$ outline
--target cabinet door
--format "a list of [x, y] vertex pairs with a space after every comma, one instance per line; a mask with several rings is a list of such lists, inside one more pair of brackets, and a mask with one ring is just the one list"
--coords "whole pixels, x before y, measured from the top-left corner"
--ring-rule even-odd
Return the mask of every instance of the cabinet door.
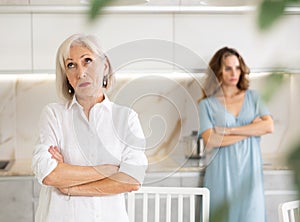
[[[89, 23], [86, 14], [33, 14], [33, 69], [40, 70], [46, 69], [51, 70], [55, 69], [55, 57], [57, 49], [64, 39], [73, 34], [83, 32], [97, 35], [102, 43], [102, 45], [109, 56], [115, 71], [119, 69], [119, 61], [127, 61], [126, 67], [128, 66], [146, 70], [152, 68], [158, 69], [169, 68], [170, 64], [168, 64], [154, 60], [149, 61], [149, 54], [144, 62], [129, 59], [134, 55], [140, 55], [139, 59], [143, 59], [143, 51], [139, 51], [140, 44], [134, 44], [137, 40], [148, 39], [156, 39], [170, 41], [171, 46], [172, 34], [172, 15], [166, 14], [104, 14], [93, 23]], [[157, 48], [154, 55], [157, 56], [163, 54], [168, 58], [172, 58], [172, 47], [167, 47], [163, 48], [158, 45], [153, 43]], [[110, 51], [118, 51], [111, 58]], [[125, 50], [128, 43], [130, 47], [130, 51]], [[153, 51], [153, 46], [149, 46]], [[124, 66], [123, 62], [120, 63]]]
[[27, 180], [0, 180], [0, 191], [1, 195], [0, 202], [0, 222], [33, 222], [33, 210], [32, 191], [33, 187], [31, 178]]
[[0, 70], [15, 70], [29, 70], [32, 68], [31, 44], [31, 23], [30, 14], [7, 14], [3, 13], [5, 14], [0, 14], [0, 28], [1, 32], [0, 43], [1, 52], [0, 57]]
[[292, 171], [284, 170], [276, 170], [274, 171], [264, 171], [264, 175], [265, 195], [266, 210], [267, 216], [268, 221], [273, 222], [277, 222], [279, 221], [278, 216], [278, 210], [279, 204], [289, 201], [296, 200], [297, 198], [297, 194], [296, 190], [294, 186], [293, 178], [293, 174]]

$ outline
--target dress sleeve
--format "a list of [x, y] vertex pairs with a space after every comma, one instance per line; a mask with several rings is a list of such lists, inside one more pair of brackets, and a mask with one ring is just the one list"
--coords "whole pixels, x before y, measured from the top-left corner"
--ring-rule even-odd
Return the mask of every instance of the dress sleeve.
[[47, 105], [42, 111], [39, 123], [39, 137], [36, 143], [35, 148], [33, 153], [32, 164], [32, 169], [39, 183], [43, 185], [42, 183], [43, 179], [55, 169], [57, 165], [57, 161], [51, 158], [51, 154], [47, 151], [51, 145], [56, 145], [58, 144], [56, 135], [56, 131], [57, 127], [55, 124], [56, 122], [53, 114], [50, 108]]
[[202, 99], [199, 105], [200, 121], [200, 128], [199, 133], [200, 135], [205, 131], [208, 129], [213, 128], [214, 126], [213, 120], [211, 115], [212, 113], [208, 105], [208, 100], [206, 99], [203, 100]]
[[119, 171], [125, 173], [134, 178], [142, 184], [145, 176], [146, 170], [148, 166], [148, 161], [144, 151], [145, 151], [146, 142], [144, 135], [138, 116], [135, 112], [132, 112], [129, 117], [128, 122], [128, 129], [126, 129], [125, 143], [125, 148], [122, 154], [122, 158]]
[[256, 112], [255, 110], [256, 116], [272, 115], [271, 114], [263, 100], [261, 98], [258, 92], [251, 90], [251, 92], [255, 102]]

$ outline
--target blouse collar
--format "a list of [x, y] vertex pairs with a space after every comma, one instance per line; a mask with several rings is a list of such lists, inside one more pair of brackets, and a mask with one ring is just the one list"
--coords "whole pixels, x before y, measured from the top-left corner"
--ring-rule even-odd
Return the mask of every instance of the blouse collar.
[[[99, 103], [97, 103], [93, 106], [96, 107], [96, 106], [100, 108], [100, 107], [104, 107], [108, 109], [110, 109], [111, 105], [111, 102], [106, 94], [104, 94], [104, 99]], [[67, 109], [71, 109], [74, 105], [76, 105], [81, 108], [82, 108], [82, 105], [79, 104], [77, 100], [75, 95], [74, 95], [72, 100], [67, 104]]]

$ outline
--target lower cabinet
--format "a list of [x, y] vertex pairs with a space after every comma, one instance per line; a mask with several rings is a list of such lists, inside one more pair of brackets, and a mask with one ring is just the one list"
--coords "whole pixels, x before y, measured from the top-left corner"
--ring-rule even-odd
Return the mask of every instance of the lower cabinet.
[[269, 222], [279, 222], [279, 217], [278, 208], [280, 204], [288, 201], [297, 200], [297, 194], [296, 190], [294, 186], [293, 175], [292, 171], [284, 170], [272, 170], [268, 171], [264, 171], [265, 199], [266, 204], [267, 220]]
[[[34, 222], [34, 216], [38, 202], [39, 193], [40, 189], [40, 185], [33, 176], [12, 177], [0, 177], [0, 222]], [[285, 170], [271, 170], [269, 171], [264, 171], [265, 189], [265, 196], [267, 216], [268, 222], [278, 222], [278, 207], [280, 203], [297, 199], [297, 193], [293, 185], [293, 175], [291, 171]], [[174, 173], [162, 172], [153, 173], [148, 173], [144, 182], [144, 186], [187, 187], [198, 187], [203, 185], [203, 172], [178, 172]], [[164, 209], [162, 206], [161, 211], [164, 215]], [[186, 218], [188, 221], [188, 214]]]
[[33, 197], [32, 193], [33, 189], [33, 181], [32, 177], [1, 177], [0, 180], [0, 222], [34, 222]]

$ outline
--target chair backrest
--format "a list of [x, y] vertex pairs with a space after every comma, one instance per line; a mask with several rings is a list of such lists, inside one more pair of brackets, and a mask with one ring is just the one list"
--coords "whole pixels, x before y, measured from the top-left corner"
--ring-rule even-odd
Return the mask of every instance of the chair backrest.
[[300, 222], [299, 211], [300, 211], [299, 206], [300, 206], [299, 201], [299, 200], [295, 201], [291, 201], [283, 203], [279, 205], [279, 221], [282, 222]]
[[208, 222], [209, 220], [209, 210], [210, 194], [208, 188], [192, 187], [142, 187], [137, 191], [128, 193], [127, 209], [130, 222], [160, 222], [164, 221], [168, 222], [172, 222], [176, 221], [181, 222], [201, 222], [199, 221]]

